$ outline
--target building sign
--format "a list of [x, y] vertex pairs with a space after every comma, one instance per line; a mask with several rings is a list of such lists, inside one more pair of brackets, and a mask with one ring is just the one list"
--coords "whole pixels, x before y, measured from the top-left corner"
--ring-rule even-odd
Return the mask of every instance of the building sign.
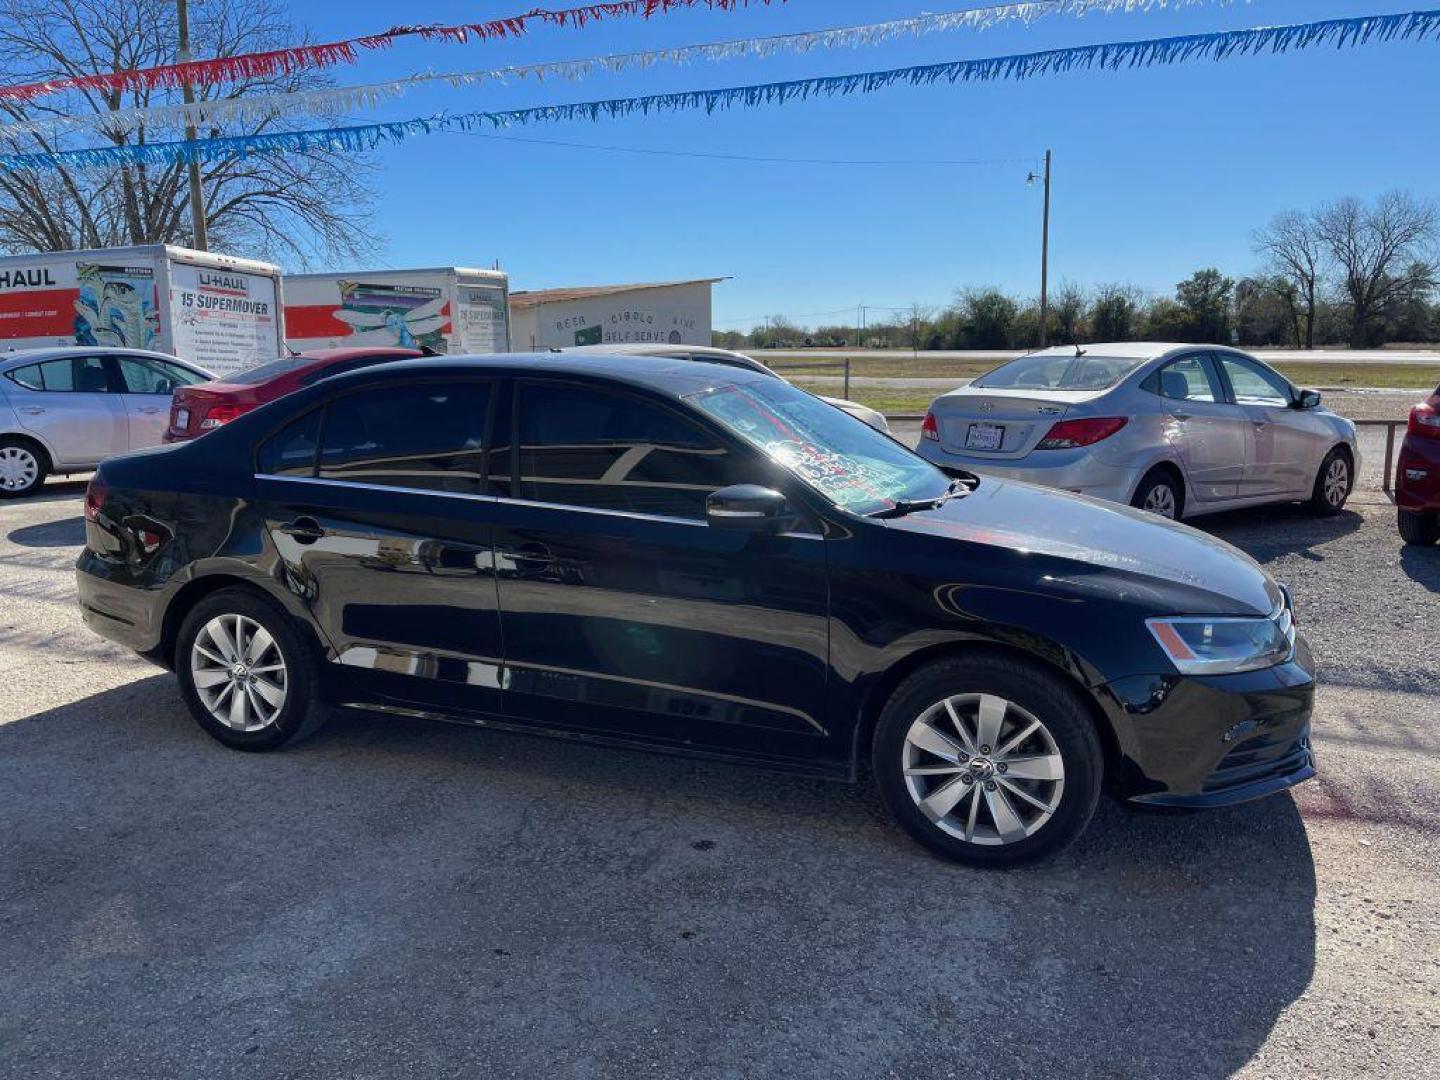
[[172, 265], [170, 297], [173, 327], [173, 351], [216, 373], [226, 375], [274, 358], [277, 348], [277, 310], [275, 281], [270, 277], [226, 269], [208, 268], [176, 263]]
[[504, 292], [501, 288], [461, 284], [457, 287], [456, 330], [461, 352], [485, 354], [503, 351], [506, 347], [507, 315]]

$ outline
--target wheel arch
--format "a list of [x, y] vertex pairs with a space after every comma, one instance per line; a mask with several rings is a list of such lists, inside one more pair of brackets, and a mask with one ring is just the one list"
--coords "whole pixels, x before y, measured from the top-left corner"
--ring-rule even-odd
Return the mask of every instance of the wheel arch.
[[41, 454], [43, 459], [41, 463], [46, 472], [54, 472], [56, 467], [56, 459], [50, 448], [42, 438], [28, 431], [11, 429], [0, 431], [0, 441], [10, 441], [22, 443], [36, 450]]
[[868, 769], [869, 753], [880, 716], [893, 693], [906, 678], [923, 667], [946, 659], [990, 656], [1028, 663], [1054, 673], [1069, 684], [1083, 700], [1102, 747], [1105, 775], [1111, 776], [1122, 759], [1118, 737], [1108, 717], [1091, 690], [1074, 670], [1037, 651], [1015, 644], [995, 641], [957, 642], [932, 644], [909, 653], [873, 677], [862, 698], [852, 746], [852, 771], [857, 778]]
[[324, 658], [325, 650], [308, 618], [298, 617], [292, 605], [256, 578], [228, 572], [216, 572], [197, 577], [185, 583], [169, 601], [163, 617], [159, 644], [153, 657], [168, 668], [174, 669], [176, 647], [179, 631], [190, 611], [207, 597], [227, 588], [240, 588], [273, 604], [304, 629], [300, 636], [313, 646], [313, 658], [318, 661]]

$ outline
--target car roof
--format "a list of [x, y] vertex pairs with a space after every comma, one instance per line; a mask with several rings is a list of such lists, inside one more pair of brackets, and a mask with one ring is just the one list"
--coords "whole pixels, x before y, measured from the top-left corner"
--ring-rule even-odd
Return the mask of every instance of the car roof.
[[34, 348], [0, 353], [0, 370], [7, 370], [27, 364], [79, 355], [93, 355], [97, 353], [113, 356], [131, 356], [177, 363], [191, 370], [213, 377], [208, 370], [190, 361], [157, 351], [123, 347], [69, 345]]
[[1167, 342], [1108, 342], [1104, 343], [1084, 343], [1050, 347], [1023, 354], [1027, 357], [1040, 356], [1075, 357], [1077, 347], [1082, 350], [1084, 355], [1103, 358], [1131, 358], [1143, 361], [1159, 359], [1178, 352], [1201, 351], [1218, 351], [1239, 355], [1250, 356], [1242, 351], [1218, 344]]
[[369, 356], [388, 356], [397, 359], [419, 358], [425, 354], [419, 350], [395, 346], [384, 346], [364, 347], [351, 346], [308, 349], [292, 354], [292, 358], [310, 360], [318, 362], [340, 362], [351, 359]]
[[647, 356], [602, 354], [568, 355], [564, 353], [546, 352], [434, 357], [398, 361], [369, 367], [327, 380], [326, 385], [354, 384], [381, 374], [411, 373], [434, 376], [473, 374], [478, 372], [522, 376], [543, 370], [544, 374], [591, 379], [596, 378], [651, 390], [665, 395], [678, 397], [716, 386], [773, 381], [773, 376], [726, 363]]

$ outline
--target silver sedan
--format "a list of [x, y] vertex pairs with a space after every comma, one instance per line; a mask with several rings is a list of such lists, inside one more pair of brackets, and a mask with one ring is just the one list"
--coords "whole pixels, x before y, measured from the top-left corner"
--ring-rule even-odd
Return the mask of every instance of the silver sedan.
[[213, 379], [209, 372], [168, 355], [131, 349], [73, 346], [21, 351], [0, 355], [0, 497], [17, 497], [35, 492], [48, 474], [88, 471], [104, 458], [123, 451], [161, 444], [167, 424], [172, 392], [178, 387]]
[[1129, 343], [1053, 348], [1021, 357], [934, 401], [925, 419], [917, 452], [937, 464], [1041, 484], [1145, 509], [1171, 519], [1264, 503], [1306, 501], [1320, 512], [1339, 512], [1351, 492], [1360, 461], [1354, 424], [1322, 407], [1319, 393], [1297, 388], [1277, 372], [1248, 354], [1217, 346]]

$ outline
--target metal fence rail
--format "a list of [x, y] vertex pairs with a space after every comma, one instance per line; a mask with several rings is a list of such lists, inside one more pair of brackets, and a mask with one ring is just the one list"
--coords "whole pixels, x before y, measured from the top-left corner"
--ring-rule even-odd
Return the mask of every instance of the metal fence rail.
[[1394, 496], [1395, 466], [1395, 443], [1396, 429], [1406, 427], [1409, 420], [1355, 420], [1356, 428], [1371, 427], [1385, 427], [1387, 431], [1384, 470], [1382, 476], [1382, 491], [1393, 500]]

